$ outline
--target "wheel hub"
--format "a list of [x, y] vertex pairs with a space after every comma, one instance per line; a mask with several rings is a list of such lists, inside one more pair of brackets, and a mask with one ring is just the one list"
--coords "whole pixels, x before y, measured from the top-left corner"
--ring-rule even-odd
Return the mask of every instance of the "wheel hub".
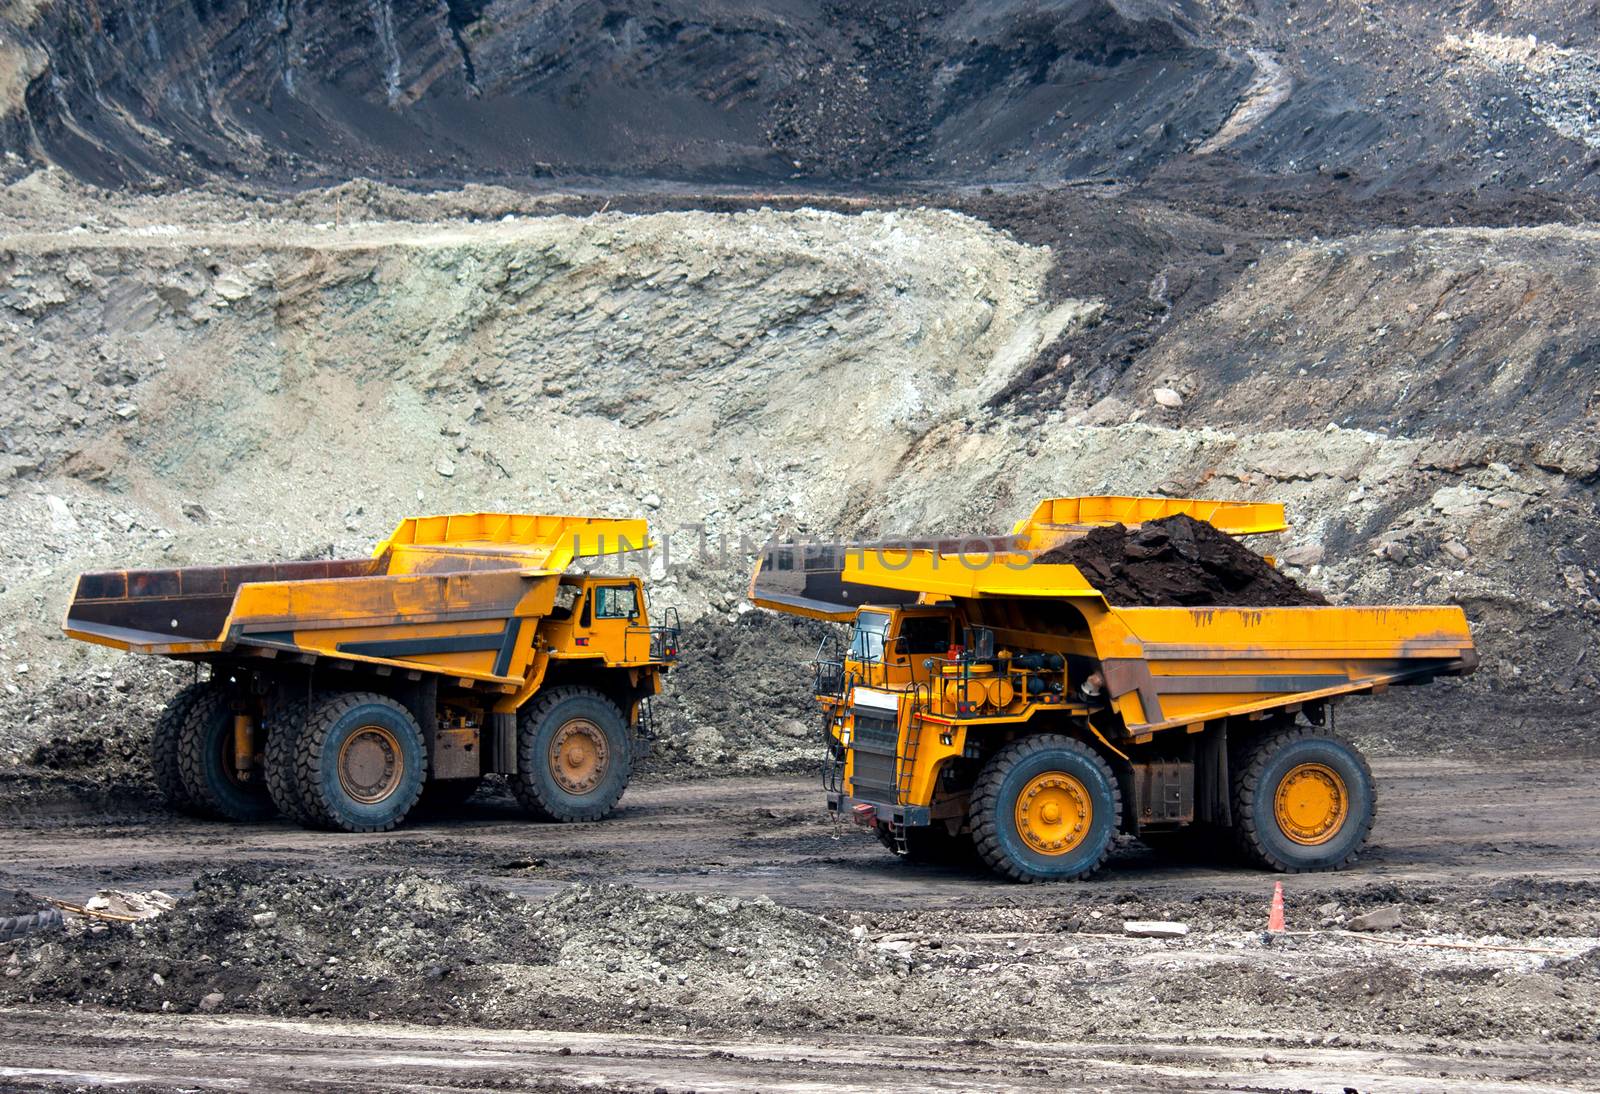
[[596, 724], [586, 719], [578, 718], [564, 723], [556, 732], [551, 741], [549, 763], [552, 776], [563, 791], [576, 795], [588, 793], [598, 786], [605, 775], [609, 765], [609, 748], [604, 734]]
[[1285, 836], [1294, 842], [1306, 846], [1317, 846], [1333, 838], [1342, 827], [1349, 811], [1349, 799], [1345, 783], [1337, 772], [1323, 764], [1305, 763], [1290, 769], [1279, 783], [1274, 802], [1275, 816], [1278, 826]]
[[1092, 822], [1092, 804], [1088, 790], [1079, 779], [1063, 772], [1047, 772], [1032, 779], [1023, 788], [1015, 805], [1015, 817], [1018, 833], [1030, 850], [1047, 855], [1064, 855], [1077, 848], [1087, 838]]
[[386, 727], [367, 724], [348, 736], [341, 747], [338, 762], [338, 774], [342, 788], [352, 799], [363, 804], [374, 804], [382, 801], [394, 792], [402, 780], [404, 768], [397, 736]]

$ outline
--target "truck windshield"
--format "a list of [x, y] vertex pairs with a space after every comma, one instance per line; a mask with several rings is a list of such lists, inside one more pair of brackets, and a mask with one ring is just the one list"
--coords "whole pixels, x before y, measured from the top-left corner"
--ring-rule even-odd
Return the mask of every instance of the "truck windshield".
[[881, 613], [864, 611], [858, 614], [850, 648], [849, 657], [854, 660], [878, 662], [883, 660], [885, 642], [889, 624], [889, 616]]

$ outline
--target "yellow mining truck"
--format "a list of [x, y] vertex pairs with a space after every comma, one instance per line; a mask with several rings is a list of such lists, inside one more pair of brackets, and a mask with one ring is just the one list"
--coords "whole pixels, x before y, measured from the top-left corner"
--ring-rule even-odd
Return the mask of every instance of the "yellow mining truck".
[[423, 796], [438, 801], [465, 800], [486, 773], [504, 773], [521, 804], [536, 818], [561, 821], [597, 820], [613, 810], [650, 733], [649, 702], [678, 653], [677, 617], [652, 625], [640, 581], [631, 577], [566, 572], [577, 559], [640, 549], [649, 544], [645, 521], [565, 516], [477, 513], [407, 518], [366, 558], [82, 574], [64, 621], [65, 634], [83, 641], [210, 666], [169, 702], [153, 736], [154, 781], [174, 807], [242, 821], [262, 820], [278, 811], [307, 826], [355, 832], [391, 830]]
[[1335, 869], [1352, 862], [1368, 836], [1376, 805], [1372, 776], [1360, 751], [1333, 730], [1336, 699], [1471, 671], [1478, 661], [1464, 615], [1457, 607], [1128, 607], [1113, 605], [1075, 566], [1036, 561], [1098, 527], [1131, 527], [1182, 513], [1235, 536], [1284, 530], [1280, 505], [1138, 497], [1083, 497], [1045, 500], [1007, 536], [880, 544], [778, 545], [764, 552], [751, 585], [752, 600], [769, 609], [854, 625], [847, 644], [818, 651], [816, 686], [829, 758], [826, 773], [829, 808], [869, 826], [897, 853], [927, 860], [977, 853], [998, 874], [1021, 881], [1086, 878], [1102, 866], [1119, 830], [1156, 843], [1239, 844], [1257, 863], [1287, 872]]

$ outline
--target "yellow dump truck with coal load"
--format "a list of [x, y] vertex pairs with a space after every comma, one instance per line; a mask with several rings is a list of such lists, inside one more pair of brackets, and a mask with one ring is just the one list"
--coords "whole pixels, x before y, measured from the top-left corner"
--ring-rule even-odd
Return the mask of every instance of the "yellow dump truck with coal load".
[[647, 547], [645, 521], [505, 513], [476, 513], [406, 518], [369, 558], [84, 573], [66, 613], [65, 634], [87, 642], [209, 666], [170, 701], [156, 728], [151, 749], [155, 781], [168, 802], [184, 810], [249, 822], [281, 813], [308, 826], [356, 832], [390, 830], [424, 797], [443, 802], [465, 799], [488, 772], [504, 774], [520, 803], [538, 819], [597, 820], [615, 808], [650, 730], [650, 701], [677, 655], [678, 627], [652, 623], [638, 579], [568, 571], [577, 560]]
[[[1290, 606], [1229, 606], [1226, 572], [1211, 604], [1175, 585], [1190, 601], [1157, 607], [1115, 603], [1085, 576], [1086, 568], [1111, 581], [1114, 569], [1060, 562], [1098, 529], [1149, 530], [1164, 522], [1195, 520], [1278, 582], [1293, 585], [1230, 537], [1284, 530], [1281, 505], [1137, 497], [1083, 497], [1046, 500], [1009, 535], [871, 544], [781, 545], [764, 551], [751, 585], [752, 600], [770, 609], [853, 625], [847, 646], [818, 651], [816, 685], [828, 755], [828, 806], [876, 829], [884, 843], [900, 854], [931, 860], [975, 851], [995, 872], [1022, 881], [1084, 878], [1103, 865], [1118, 831], [1136, 834], [1153, 844], [1235, 842], [1260, 864], [1284, 872], [1335, 869], [1350, 863], [1368, 839], [1376, 792], [1366, 760], [1333, 726], [1336, 700], [1471, 671], [1478, 662], [1464, 614], [1457, 606], [1345, 607], [1308, 593]], [[1128, 539], [1130, 573], [1158, 533]]]

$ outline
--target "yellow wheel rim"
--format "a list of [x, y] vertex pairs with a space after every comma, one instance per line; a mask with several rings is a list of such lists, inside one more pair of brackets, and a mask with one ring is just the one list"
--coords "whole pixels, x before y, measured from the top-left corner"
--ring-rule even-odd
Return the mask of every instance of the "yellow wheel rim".
[[1295, 843], [1307, 846], [1319, 845], [1333, 838], [1339, 831], [1348, 815], [1349, 797], [1345, 783], [1338, 773], [1323, 764], [1305, 763], [1290, 769], [1279, 783], [1274, 804], [1276, 822], [1282, 833]]
[[1019, 794], [1014, 807], [1016, 827], [1023, 841], [1031, 850], [1044, 855], [1056, 856], [1070, 853], [1086, 840], [1093, 821], [1093, 808], [1089, 792], [1083, 783], [1074, 776], [1060, 772], [1048, 772], [1031, 779]]
[[567, 793], [579, 795], [592, 791], [604, 777], [609, 763], [609, 748], [603, 731], [594, 723], [586, 719], [577, 718], [564, 723], [552, 738], [549, 755], [549, 766], [555, 782]]
[[341, 746], [338, 759], [338, 775], [343, 790], [349, 797], [363, 804], [377, 804], [393, 794], [403, 780], [405, 767], [397, 735], [385, 726], [365, 725], [347, 737]]

